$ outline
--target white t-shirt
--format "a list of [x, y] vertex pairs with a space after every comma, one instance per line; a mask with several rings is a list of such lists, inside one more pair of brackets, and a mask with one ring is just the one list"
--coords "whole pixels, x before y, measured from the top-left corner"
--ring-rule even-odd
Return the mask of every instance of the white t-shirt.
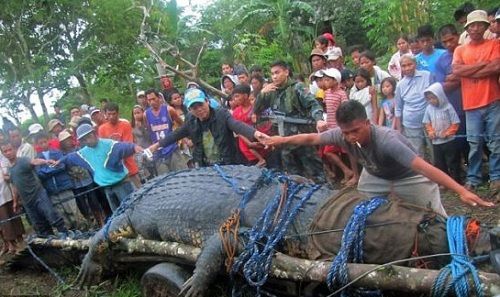
[[0, 155], [0, 206], [1, 206], [8, 202], [12, 200], [12, 194], [7, 182], [4, 179], [4, 174], [7, 174], [8, 170], [8, 168], [10, 165], [8, 160], [1, 154]]

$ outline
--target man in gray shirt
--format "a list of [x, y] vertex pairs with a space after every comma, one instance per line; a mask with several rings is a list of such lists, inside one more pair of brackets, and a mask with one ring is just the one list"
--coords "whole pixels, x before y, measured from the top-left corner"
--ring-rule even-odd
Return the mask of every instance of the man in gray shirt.
[[433, 209], [437, 213], [446, 216], [446, 213], [441, 203], [438, 184], [442, 185], [458, 194], [464, 203], [474, 206], [480, 205], [490, 207], [495, 205], [490, 202], [486, 202], [457, 183], [452, 178], [419, 157], [415, 149], [407, 139], [396, 131], [383, 127], [371, 125], [368, 119], [364, 108], [359, 102], [351, 100], [341, 104], [336, 113], [336, 117], [339, 127], [319, 134], [302, 134], [286, 137], [275, 136], [258, 138], [264, 144], [273, 146], [282, 144], [303, 145], [324, 145], [331, 144], [340, 146], [356, 157], [363, 168], [358, 185], [358, 190], [369, 197], [384, 195], [393, 193], [408, 202]]

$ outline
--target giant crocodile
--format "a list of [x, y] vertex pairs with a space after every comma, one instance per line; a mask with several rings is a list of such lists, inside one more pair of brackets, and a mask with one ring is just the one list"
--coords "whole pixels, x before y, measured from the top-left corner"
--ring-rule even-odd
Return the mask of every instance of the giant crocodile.
[[[81, 286], [96, 283], [99, 279], [109, 254], [109, 240], [119, 236], [132, 237], [139, 235], [146, 239], [180, 242], [202, 248], [192, 277], [186, 285], [186, 296], [202, 296], [216, 276], [222, 270], [225, 255], [218, 232], [220, 226], [238, 206], [242, 197], [241, 191], [251, 189], [262, 176], [263, 169], [243, 166], [221, 166], [223, 173], [212, 167], [177, 172], [151, 180], [140, 189], [133, 193], [125, 210], [117, 215], [91, 239], [89, 251], [84, 258], [77, 281]], [[448, 251], [444, 219], [428, 210], [404, 204], [398, 200], [393, 200], [380, 207], [369, 218], [367, 223], [380, 227], [370, 228], [365, 235], [364, 262], [376, 264], [410, 257], [415, 241], [419, 240], [419, 255], [443, 253]], [[354, 191], [346, 192], [322, 187], [315, 192], [301, 209], [289, 228], [279, 250], [293, 256], [312, 259], [330, 259], [338, 252], [342, 233], [317, 232], [324, 230], [343, 228], [355, 205], [366, 198]], [[262, 184], [241, 212], [240, 228], [244, 230], [252, 227], [260, 216], [267, 203], [276, 195], [276, 184]], [[300, 197], [304, 193], [298, 192], [295, 197]], [[385, 233], [383, 240], [379, 237]]]

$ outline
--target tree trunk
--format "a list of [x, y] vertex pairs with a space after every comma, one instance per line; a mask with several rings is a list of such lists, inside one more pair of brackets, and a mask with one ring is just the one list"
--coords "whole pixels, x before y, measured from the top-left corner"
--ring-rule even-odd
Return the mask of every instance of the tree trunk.
[[48, 123], [49, 119], [50, 121], [48, 110], [46, 105], [44, 101], [44, 97], [45, 95], [40, 88], [37, 88], [37, 93], [42, 110], [45, 121], [45, 123]]
[[85, 104], [90, 104], [90, 96], [87, 85], [85, 79], [81, 73], [75, 73], [74, 75], [76, 79], [77, 79], [82, 90], [83, 99]]
[[[414, 293], [428, 293], [439, 272], [438, 270], [419, 269], [392, 265], [385, 266], [370, 264], [348, 264], [349, 278], [352, 280], [363, 275], [353, 286]], [[155, 262], [168, 261], [173, 257], [175, 262], [180, 262], [194, 265], [201, 251], [199, 248], [175, 242], [164, 242], [141, 239], [130, 239], [120, 238], [116, 244], [111, 247], [115, 250], [126, 252], [126, 254], [114, 254], [114, 260], [118, 262]], [[331, 263], [330, 261], [322, 261], [308, 260], [291, 257], [281, 253], [276, 253], [270, 272], [275, 278], [297, 281], [325, 282]], [[38, 238], [33, 240], [32, 244], [56, 247], [62, 249], [70, 249], [84, 251], [88, 249], [88, 240], [48, 240]], [[500, 292], [500, 276], [492, 273], [479, 272], [485, 295], [483, 296], [498, 296]]]
[[35, 123], [39, 123], [40, 121], [34, 109], [33, 105], [30, 100], [31, 93], [29, 91], [26, 95], [22, 94], [21, 96], [22, 96], [21, 100], [22, 100], [24, 106], [27, 108], [31, 115], [32, 119]]

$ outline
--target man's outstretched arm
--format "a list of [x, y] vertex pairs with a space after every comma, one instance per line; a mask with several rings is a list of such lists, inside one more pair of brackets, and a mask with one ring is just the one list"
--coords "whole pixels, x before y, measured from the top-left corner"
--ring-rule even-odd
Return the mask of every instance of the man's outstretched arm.
[[415, 157], [411, 164], [412, 169], [433, 181], [453, 191], [458, 194], [463, 202], [472, 206], [477, 206], [477, 205], [489, 207], [493, 207], [495, 205], [491, 202], [487, 202], [483, 200], [475, 194], [469, 191], [459, 184], [449, 176], [437, 168], [428, 163], [419, 157]]

